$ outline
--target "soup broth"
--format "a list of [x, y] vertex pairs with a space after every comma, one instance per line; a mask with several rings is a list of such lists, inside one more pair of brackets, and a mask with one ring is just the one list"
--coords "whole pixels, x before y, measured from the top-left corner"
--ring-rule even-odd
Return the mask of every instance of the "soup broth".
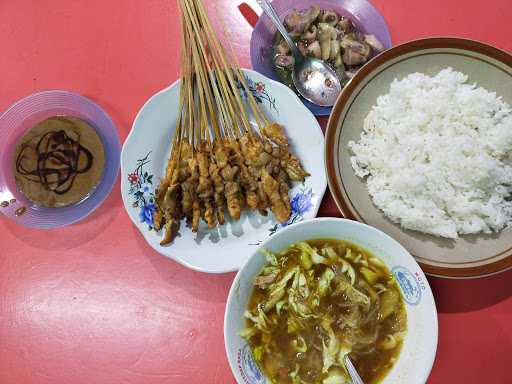
[[247, 327], [240, 333], [249, 342], [255, 361], [273, 384], [341, 384], [350, 381], [345, 367], [344, 358], [347, 353], [366, 384], [378, 383], [384, 378], [398, 358], [406, 330], [407, 320], [403, 299], [394, 277], [382, 261], [367, 251], [348, 242], [329, 239], [321, 239], [294, 243], [278, 255], [265, 249], [268, 263], [254, 280], [255, 285], [246, 311]]

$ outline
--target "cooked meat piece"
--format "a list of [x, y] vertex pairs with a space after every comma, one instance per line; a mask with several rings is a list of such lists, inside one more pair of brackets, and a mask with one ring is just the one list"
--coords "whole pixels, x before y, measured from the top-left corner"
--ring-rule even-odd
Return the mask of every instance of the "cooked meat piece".
[[301, 37], [301, 40], [304, 40], [308, 42], [309, 43], [311, 43], [317, 39], [317, 35], [318, 31], [317, 27], [315, 25], [311, 25], [310, 28], [303, 33]]
[[279, 222], [286, 222], [290, 216], [291, 212], [283, 201], [279, 192], [279, 183], [267, 172], [263, 169], [261, 178], [262, 180], [264, 190], [270, 201], [272, 211]]
[[323, 22], [327, 23], [332, 26], [334, 26], [339, 23], [338, 22], [340, 18], [339, 17], [337, 13], [331, 10], [324, 10], [320, 16], [320, 20]]
[[293, 56], [289, 55], [285, 55], [280, 54], [276, 55], [274, 61], [276, 65], [276, 66], [288, 69], [290, 69], [294, 66], [295, 62]]
[[280, 146], [288, 146], [289, 143], [286, 134], [284, 133], [282, 125], [274, 122], [267, 126], [262, 129], [263, 135], [274, 143]]
[[288, 175], [292, 181], [304, 181], [305, 177], [309, 176], [309, 173], [305, 171], [300, 162], [298, 158], [290, 153], [290, 152], [286, 150], [282, 150], [283, 154], [281, 162], [281, 166], [285, 169]]
[[319, 59], [322, 55], [320, 44], [318, 40], [316, 40], [307, 46], [306, 52], [308, 56], [311, 56]]
[[288, 14], [285, 18], [284, 22], [285, 26], [289, 32], [293, 37], [297, 37], [301, 35], [305, 30], [309, 29], [310, 25], [316, 20], [320, 13], [320, 8], [317, 6], [313, 6], [305, 10], [300, 11], [295, 10]]

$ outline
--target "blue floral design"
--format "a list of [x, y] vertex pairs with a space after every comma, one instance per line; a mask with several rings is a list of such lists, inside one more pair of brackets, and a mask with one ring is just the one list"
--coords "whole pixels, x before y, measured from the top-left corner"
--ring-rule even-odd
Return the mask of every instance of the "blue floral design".
[[293, 197], [290, 203], [291, 207], [291, 213], [290, 217], [287, 222], [282, 223], [278, 223], [269, 229], [269, 236], [277, 232], [279, 229], [300, 221], [304, 219], [304, 214], [313, 208], [312, 198], [313, 196], [313, 192], [311, 188], [307, 190], [303, 186], [299, 192]]
[[155, 212], [156, 208], [154, 204], [150, 203], [145, 206], [141, 207], [139, 214], [139, 218], [141, 223], [147, 223], [151, 228], [153, 224], [153, 213]]
[[292, 215], [301, 215], [308, 211], [313, 207], [312, 201], [312, 196], [313, 194], [311, 189], [305, 193], [303, 192], [299, 193], [294, 196], [290, 204], [291, 204]]
[[129, 195], [133, 196], [135, 200], [132, 205], [135, 208], [139, 208], [139, 216], [140, 222], [148, 225], [149, 230], [153, 230], [153, 215], [156, 210], [153, 185], [153, 176], [143, 170], [144, 166], [150, 162], [149, 158], [151, 151], [144, 158], [137, 160], [137, 165], [134, 171], [128, 174], [128, 180], [130, 184], [129, 191]]
[[[266, 90], [266, 86], [263, 82], [259, 82], [255, 83], [252, 79], [244, 75], [246, 82], [248, 88], [251, 93], [256, 101], [261, 104], [265, 101], [269, 104], [270, 108], [277, 112], [275, 98], [270, 95]], [[243, 97], [247, 99], [247, 94], [245, 88], [239, 79], [237, 85]]]
[[239, 349], [237, 361], [239, 370], [244, 382], [248, 384], [261, 384], [268, 383], [266, 379], [263, 375], [259, 367], [253, 358], [249, 345], [246, 344], [242, 349]]

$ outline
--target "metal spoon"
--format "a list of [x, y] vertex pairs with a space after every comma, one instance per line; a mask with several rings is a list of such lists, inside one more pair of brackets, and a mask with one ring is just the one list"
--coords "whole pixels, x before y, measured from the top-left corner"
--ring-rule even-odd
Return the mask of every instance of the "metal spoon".
[[346, 367], [351, 378], [353, 384], [364, 384], [362, 380], [350, 359], [348, 355], [348, 354], [344, 357]]
[[257, 0], [264, 11], [282, 35], [289, 46], [294, 60], [294, 65], [292, 73], [292, 79], [295, 86], [299, 93], [306, 99], [317, 105], [324, 106], [333, 106], [341, 90], [341, 86], [340, 81], [332, 67], [325, 62], [319, 59], [304, 56], [299, 50], [281, 22], [274, 9], [268, 0]]

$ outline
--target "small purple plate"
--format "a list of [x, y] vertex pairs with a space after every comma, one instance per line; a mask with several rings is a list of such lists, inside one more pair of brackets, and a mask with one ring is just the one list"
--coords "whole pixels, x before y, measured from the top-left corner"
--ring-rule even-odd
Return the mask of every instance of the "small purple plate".
[[[101, 205], [110, 192], [117, 177], [120, 159], [120, 142], [116, 127], [110, 118], [97, 104], [82, 96], [68, 91], [53, 90], [36, 93], [18, 101], [0, 116], [0, 134], [2, 138], [0, 142], [0, 202], [16, 200], [7, 207], [0, 207], [0, 212], [22, 225], [33, 228], [46, 229], [64, 226], [74, 223], [86, 217]], [[12, 164], [16, 144], [26, 131], [38, 123], [48, 118], [57, 115], [74, 116], [88, 122], [96, 131], [104, 146], [105, 154], [105, 167], [102, 179], [87, 198], [73, 205], [60, 208], [46, 208], [38, 206], [27, 199], [17, 188], [13, 172]], [[26, 212], [20, 216], [16, 216], [16, 210], [21, 207], [26, 207]]]
[[[323, 9], [330, 9], [349, 19], [362, 31], [369, 34], [374, 34], [384, 46], [387, 49], [391, 48], [392, 44], [390, 35], [386, 24], [382, 16], [370, 2], [363, 0], [273, 0], [272, 4], [280, 19], [284, 20], [285, 16], [295, 9], [300, 10], [309, 8], [311, 6], [316, 5]], [[260, 17], [251, 35], [250, 48], [251, 62], [254, 70], [276, 81], [280, 81], [274, 69], [272, 62], [272, 46], [276, 29], [271, 22], [267, 15], [263, 13]], [[307, 108], [316, 116], [326, 116], [330, 114], [332, 107], [322, 107], [308, 101], [301, 97], [301, 99]]]

